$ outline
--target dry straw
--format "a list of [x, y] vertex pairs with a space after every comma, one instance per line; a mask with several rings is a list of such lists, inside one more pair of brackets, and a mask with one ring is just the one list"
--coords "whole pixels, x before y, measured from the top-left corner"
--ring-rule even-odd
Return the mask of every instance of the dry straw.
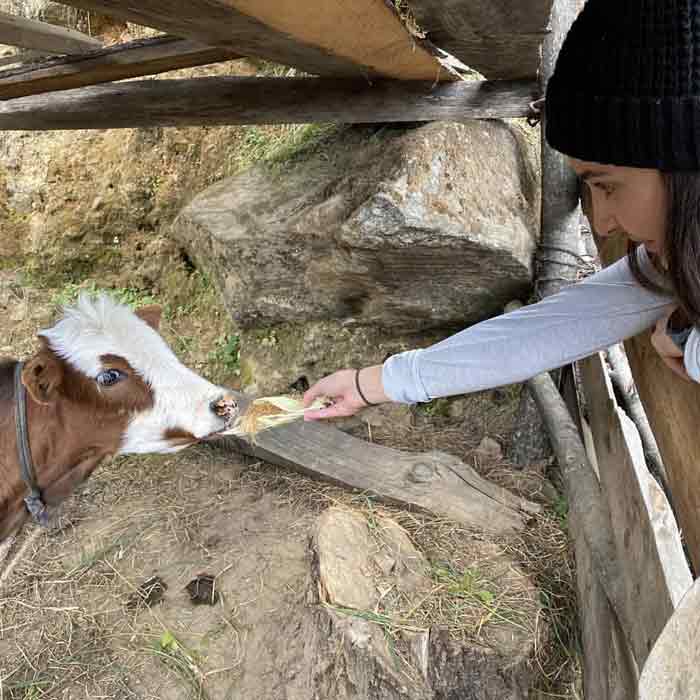
[[254, 441], [256, 437], [261, 431], [281, 426], [296, 420], [302, 419], [307, 411], [315, 410], [329, 406], [331, 401], [324, 397], [318, 398], [309, 407], [304, 407], [301, 398], [289, 396], [275, 396], [271, 397], [262, 397], [254, 400], [243, 414], [237, 418], [232, 427], [223, 434], [246, 438]]

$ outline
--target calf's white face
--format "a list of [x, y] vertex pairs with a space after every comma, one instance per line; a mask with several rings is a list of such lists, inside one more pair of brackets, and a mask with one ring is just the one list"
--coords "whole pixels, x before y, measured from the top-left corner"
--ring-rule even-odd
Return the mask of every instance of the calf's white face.
[[83, 294], [74, 306], [65, 309], [63, 317], [55, 326], [40, 333], [52, 351], [68, 365], [94, 384], [100, 400], [110, 404], [120, 415], [129, 414], [118, 453], [172, 452], [205, 438], [212, 437], [229, 427], [235, 410], [235, 400], [225, 389], [215, 386], [183, 365], [157, 332], [160, 310], [152, 307], [135, 312], [104, 294], [94, 299]]

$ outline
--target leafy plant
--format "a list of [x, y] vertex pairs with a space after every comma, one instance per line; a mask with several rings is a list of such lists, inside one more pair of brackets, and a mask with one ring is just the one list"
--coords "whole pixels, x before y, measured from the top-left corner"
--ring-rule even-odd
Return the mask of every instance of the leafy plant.
[[224, 334], [217, 339], [215, 348], [209, 355], [209, 361], [219, 366], [228, 373], [236, 375], [240, 374], [240, 339], [238, 335], [234, 334]]

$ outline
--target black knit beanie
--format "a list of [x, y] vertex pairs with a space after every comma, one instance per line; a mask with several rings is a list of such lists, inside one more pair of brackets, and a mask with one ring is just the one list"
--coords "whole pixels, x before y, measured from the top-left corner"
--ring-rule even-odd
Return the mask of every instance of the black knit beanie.
[[659, 169], [665, 171], [700, 170], [700, 0], [588, 0], [565, 39], [546, 91], [546, 139], [555, 150], [582, 160], [606, 164]]

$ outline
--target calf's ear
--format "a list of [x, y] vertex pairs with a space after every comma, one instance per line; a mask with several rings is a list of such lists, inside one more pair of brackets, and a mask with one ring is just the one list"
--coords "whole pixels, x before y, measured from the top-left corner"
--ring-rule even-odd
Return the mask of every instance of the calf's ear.
[[34, 400], [42, 404], [50, 404], [57, 395], [57, 390], [63, 380], [63, 369], [59, 360], [50, 352], [42, 350], [26, 361], [22, 371], [22, 382]]
[[149, 305], [140, 308], [135, 311], [136, 315], [144, 321], [155, 330], [158, 332], [162, 313], [162, 308], [158, 305]]

